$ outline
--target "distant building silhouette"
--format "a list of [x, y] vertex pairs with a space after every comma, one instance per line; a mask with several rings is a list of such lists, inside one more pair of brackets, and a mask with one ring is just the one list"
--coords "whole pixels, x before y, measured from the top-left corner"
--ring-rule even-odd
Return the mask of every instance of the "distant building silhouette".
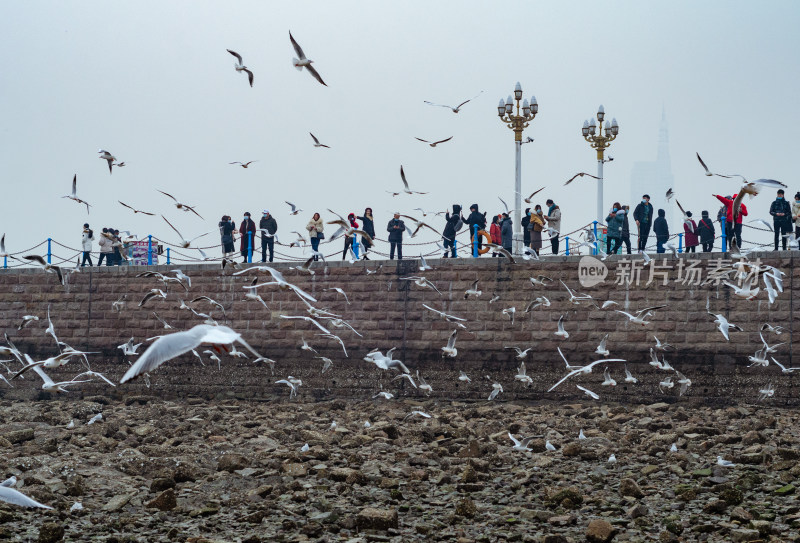
[[639, 162], [634, 162], [631, 174], [631, 205], [633, 210], [643, 194], [649, 194], [655, 211], [662, 207], [666, 212], [666, 218], [670, 227], [670, 234], [676, 233], [673, 217], [674, 200], [667, 204], [665, 197], [667, 190], [671, 188], [675, 190], [674, 179], [671, 169], [671, 162], [669, 150], [669, 140], [667, 123], [664, 110], [662, 107], [662, 116], [659, 130], [657, 156], [655, 161]]

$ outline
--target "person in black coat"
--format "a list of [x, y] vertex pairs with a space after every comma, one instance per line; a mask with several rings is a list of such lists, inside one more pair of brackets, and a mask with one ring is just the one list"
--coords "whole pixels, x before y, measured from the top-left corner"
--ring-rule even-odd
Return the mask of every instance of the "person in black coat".
[[668, 224], [665, 217], [665, 209], [658, 209], [658, 216], [655, 220], [653, 226], [653, 230], [656, 236], [657, 246], [657, 253], [665, 253], [664, 245], [669, 239], [669, 233]]
[[223, 247], [223, 257], [235, 251], [234, 244], [234, 238], [233, 233], [235, 230], [235, 224], [229, 215], [223, 215], [218, 225], [220, 230], [221, 240]]
[[254, 248], [253, 246], [255, 242], [256, 228], [255, 222], [252, 220], [249, 212], [245, 212], [244, 217], [239, 229], [240, 239], [240, 251], [243, 258], [243, 263], [246, 263]]
[[390, 243], [390, 260], [394, 259], [395, 250], [397, 250], [398, 260], [402, 260], [402, 249], [403, 233], [406, 228], [404, 222], [400, 218], [400, 212], [395, 212], [392, 220], [390, 220], [387, 226], [387, 231], [389, 234], [388, 240]]
[[269, 262], [273, 262], [274, 250], [274, 236], [278, 228], [277, 223], [268, 210], [263, 210], [262, 217], [259, 222], [259, 227], [261, 234], [261, 249], [262, 257], [261, 262], [266, 262], [266, 256], [267, 248], [269, 251]]
[[500, 223], [502, 246], [505, 249], [510, 252], [512, 251], [513, 239], [513, 224], [510, 218], [507, 213], [503, 213]]
[[782, 239], [782, 248], [785, 252], [787, 248], [787, 238], [781, 236], [792, 233], [792, 215], [790, 203], [785, 199], [783, 188], [777, 191], [777, 199], [771, 203], [769, 214], [773, 217], [774, 229], [774, 250], [778, 250], [779, 239]]
[[[467, 223], [469, 228], [469, 232], [471, 239], [475, 234], [475, 226], [478, 225], [478, 231], [484, 230], [487, 224], [485, 212], [480, 214], [478, 204], [473, 204], [470, 208], [471, 213], [467, 219]], [[478, 250], [482, 249], [482, 235], [477, 237]]]
[[625, 212], [623, 217], [623, 221], [621, 243], [626, 246], [627, 254], [630, 255], [631, 253], [630, 229], [629, 224], [629, 211], [630, 207], [627, 205], [623, 205], [622, 208]]
[[[365, 232], [374, 240], [375, 236], [374, 223], [372, 208], [368, 207], [364, 210], [364, 215], [356, 217], [356, 218], [361, 220], [363, 225], [362, 230]], [[368, 250], [372, 247], [373, 243], [369, 240], [362, 236], [361, 242], [363, 254], [363, 258], [368, 260], [367, 254]]]
[[649, 203], [650, 199], [649, 195], [644, 194], [642, 198], [642, 202], [638, 204], [634, 211], [633, 218], [637, 225], [638, 241], [638, 248], [639, 254], [645, 250], [651, 227], [653, 224], [653, 206]]
[[521, 225], [523, 233], [523, 243], [524, 247], [530, 247], [530, 232], [529, 228], [530, 220], [530, 208], [526, 208], [525, 211], [524, 216], [521, 220]]
[[703, 252], [711, 252], [715, 238], [715, 229], [713, 221], [709, 218], [709, 212], [704, 210], [702, 212], [702, 216], [697, 226], [697, 233], [699, 237]]
[[448, 258], [448, 247], [450, 250], [450, 256], [455, 259], [456, 255], [455, 236], [466, 221], [464, 219], [461, 214], [462, 208], [459, 204], [454, 204], [452, 207], [452, 216], [448, 211], [446, 214], [446, 225], [443, 232], [443, 241], [445, 252], [442, 258]]

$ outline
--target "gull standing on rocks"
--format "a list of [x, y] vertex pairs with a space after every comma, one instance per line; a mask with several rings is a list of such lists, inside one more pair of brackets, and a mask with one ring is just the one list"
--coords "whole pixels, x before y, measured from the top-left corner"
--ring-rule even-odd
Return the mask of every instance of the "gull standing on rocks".
[[578, 439], [581, 440], [585, 440], [587, 439], [585, 435], [584, 434], [583, 429], [580, 429], [579, 432]]
[[545, 447], [547, 451], [554, 452], [557, 450], [555, 446], [548, 440], [546, 440]]
[[717, 465], [724, 467], [734, 467], [737, 465], [727, 460], [724, 460], [721, 455], [720, 457], [718, 454], [717, 459]]
[[305, 67], [308, 72], [320, 83], [325, 86], [327, 85], [316, 70], [312, 65], [314, 61], [307, 58], [299, 44], [295, 40], [290, 31], [290, 40], [293, 47], [298, 58], [293, 58], [293, 64], [298, 71], [301, 71]]
[[246, 67], [243, 63], [242, 57], [236, 52], [229, 49], [225, 49], [238, 60], [235, 66], [235, 70], [238, 72], [243, 72], [247, 73], [250, 87], [253, 87], [254, 76], [251, 70]]

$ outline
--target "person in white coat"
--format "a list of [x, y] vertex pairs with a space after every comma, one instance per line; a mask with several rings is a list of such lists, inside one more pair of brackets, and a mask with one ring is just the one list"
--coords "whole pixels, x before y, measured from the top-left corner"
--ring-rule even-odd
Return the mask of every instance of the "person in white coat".
[[83, 226], [82, 239], [82, 246], [83, 256], [82, 260], [81, 267], [85, 266], [87, 262], [90, 267], [94, 265], [91, 258], [92, 242], [94, 239], [93, 235], [93, 231], [89, 228], [89, 224], [85, 223]]

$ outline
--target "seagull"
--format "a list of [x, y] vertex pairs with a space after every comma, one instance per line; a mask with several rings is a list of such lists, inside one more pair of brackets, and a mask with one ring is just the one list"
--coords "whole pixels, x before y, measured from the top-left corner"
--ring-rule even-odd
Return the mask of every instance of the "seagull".
[[[90, 382], [87, 380], [78, 381], [74, 380], [66, 381], [56, 383], [42, 370], [40, 366], [35, 364], [32, 368], [43, 380], [42, 390], [49, 392], [51, 391], [60, 392], [67, 392], [65, 387], [75, 384]], [[25, 354], [26, 360], [32, 363], [27, 354]]]
[[674, 453], [679, 451], [678, 450], [676, 443], [673, 443], [670, 448], [669, 451]]
[[607, 462], [613, 464], [617, 462], [616, 456], [613, 452], [609, 457]]
[[170, 329], [174, 329], [172, 328], [174, 327], [167, 323], [164, 319], [159, 316], [157, 312], [153, 311], [153, 314], [158, 321], [162, 324], [164, 329], [168, 330]]
[[671, 200], [674, 196], [674, 191], [671, 189], [673, 188], [669, 188], [666, 193], [665, 197], [667, 201]]
[[18, 332], [19, 331], [21, 330], [32, 323], [36, 321], [40, 321], [38, 316], [30, 315], [26, 315], [22, 317], [22, 321], [20, 323], [17, 327]]
[[737, 196], [733, 203], [733, 219], [735, 221], [740, 202], [745, 192], [752, 196], [758, 194], [760, 188], [756, 185], [778, 188], [789, 188], [785, 183], [770, 179], [758, 179], [750, 182], [743, 176], [739, 174], [725, 175], [711, 172], [697, 152], [696, 154], [698, 159], [705, 171], [705, 176], [717, 176], [725, 178], [733, 178], [737, 177], [742, 179], [743, 183]]
[[442, 294], [436, 287], [433, 283], [428, 280], [423, 276], [410, 276], [408, 277], [402, 277], [398, 279], [403, 280], [409, 280], [414, 281], [415, 284], [421, 287], [425, 287], [430, 288], [435, 291], [442, 297]]
[[318, 321], [311, 317], [303, 316], [294, 316], [280, 315], [280, 318], [287, 319], [297, 319], [304, 320], [310, 322], [316, 326], [325, 334], [332, 335], [330, 331], [319, 323]]
[[800, 371], [800, 367], [796, 367], [788, 368], [784, 366], [773, 357], [771, 357], [772, 361], [776, 365], [780, 368], [782, 373], [786, 374], [790, 374], [795, 371]]
[[181, 240], [180, 244], [182, 248], [189, 248], [190, 244], [197, 239], [204, 236], [209, 234], [210, 232], [205, 233], [195, 237], [190, 240], [184, 239], [181, 233], [162, 215], [162, 217], [167, 223], [178, 235]]
[[296, 395], [298, 387], [302, 385], [302, 381], [298, 379], [294, 379], [290, 375], [289, 378], [280, 380], [275, 382], [275, 384], [286, 384], [290, 389], [290, 393], [289, 400], [293, 399]]
[[14, 489], [9, 486], [0, 486], [0, 501], [24, 507], [31, 507], [47, 509], [52, 509], [52, 507], [42, 504]]
[[725, 339], [729, 341], [729, 331], [732, 329], [736, 331], [745, 331], [737, 325], [728, 322], [728, 320], [721, 314], [714, 314], [709, 312], [708, 314], [715, 317], [715, 323], [717, 323], [719, 329], [725, 338]]
[[527, 203], [530, 204], [533, 197], [534, 196], [546, 188], [547, 187], [543, 187], [535, 191], [528, 197], [523, 200]]
[[331, 148], [327, 145], [323, 144], [320, 143], [318, 139], [314, 134], [309, 132], [314, 142], [313, 146], [316, 148], [322, 147], [323, 148]]
[[455, 348], [455, 344], [457, 336], [458, 329], [455, 329], [451, 334], [449, 338], [446, 346], [441, 348], [444, 354], [449, 357], [455, 357], [457, 354], [457, 349]]
[[103, 417], [102, 413], [98, 413], [90, 419], [87, 423], [87, 425], [91, 425], [103, 419]]
[[509, 431], [508, 436], [514, 444], [512, 448], [516, 450], [524, 452], [528, 452], [532, 450], [529, 447], [530, 442], [535, 438], [533, 437], [524, 438], [521, 440], [516, 439]]
[[676, 370], [674, 370], [678, 378], [676, 383], [680, 385], [679, 396], [681, 396], [687, 391], [689, 387], [692, 383], [690, 379], [689, 379], [684, 375], [680, 372]]
[[411, 417], [418, 416], [428, 419], [432, 416], [424, 412], [416, 410], [414, 410], [406, 416], [403, 420], [404, 423], [406, 419], [407, 419]]
[[118, 346], [117, 348], [122, 350], [124, 356], [138, 355], [137, 351], [142, 344], [143, 343], [134, 344], [134, 337], [131, 337], [129, 341], [123, 344]]
[[507, 258], [511, 264], [515, 264], [516, 262], [511, 253], [501, 246], [493, 243], [485, 243], [484, 246], [488, 248], [493, 250], [493, 254], [499, 254]]
[[583, 431], [583, 429], [580, 429], [579, 432], [578, 439], [581, 440], [585, 440], [587, 439]]
[[120, 381], [122, 383], [132, 380], [144, 373], [150, 373], [165, 362], [190, 351], [202, 345], [210, 345], [218, 353], [230, 351], [230, 347], [234, 342], [239, 342], [256, 357], [261, 357], [238, 333], [226, 326], [215, 326], [204, 324], [199, 324], [188, 330], [162, 336], [155, 340], [133, 365], [129, 368]]
[[582, 390], [586, 395], [594, 399], [595, 400], [599, 400], [600, 396], [590, 390], [580, 385], [576, 385], [578, 389]]
[[67, 198], [72, 200], [78, 203], [86, 205], [87, 213], [88, 215], [89, 213], [90, 204], [87, 202], [77, 197], [76, 192], [77, 186], [77, 175], [75, 174], [73, 178], [72, 185], [72, 189], [71, 194], [63, 196], [62, 198]]
[[151, 291], [147, 293], [137, 306], [142, 308], [149, 300], [153, 298], [158, 297], [162, 299], [166, 299], [168, 295], [159, 289], [151, 289]]
[[608, 334], [606, 334], [598, 346], [595, 351], [596, 354], [599, 354], [603, 356], [609, 356], [609, 351], [607, 348], [607, 344]]
[[471, 383], [471, 380], [463, 370], [461, 370], [458, 379], [459, 381]]
[[493, 293], [492, 297], [489, 301], [489, 304], [491, 304], [499, 300], [501, 296], [496, 293]]
[[545, 446], [546, 450], [553, 452], [557, 450], [555, 446], [548, 440], [546, 440]]
[[448, 322], [455, 323], [459, 327], [463, 329], [467, 328], [460, 322], [466, 322], [466, 319], [453, 316], [443, 312], [435, 309], [425, 304], [422, 304], [423, 307], [435, 313]]
[[396, 380], [407, 379], [411, 385], [415, 388], [418, 388], [411, 375], [406, 373], [401, 373], [392, 379], [393, 381]]
[[121, 204], [121, 205], [132, 210], [134, 214], [141, 213], [145, 215], [152, 216], [156, 215], [155, 214], [137, 209], [120, 201], [117, 202]]
[[771, 232], [773, 232], [773, 230], [772, 226], [768, 222], [764, 220], [759, 218], [760, 219], [754, 219], [748, 222], [751, 224], [754, 223], [758, 223], [764, 226]]
[[380, 391], [373, 396], [372, 399], [377, 399], [375, 398], [381, 397], [387, 400], [390, 400], [394, 398], [394, 396], [392, 393], [384, 391]]
[[[623, 359], [603, 359], [592, 362], [584, 366], [575, 367], [570, 365], [559, 348], [558, 351], [566, 363], [569, 373], [561, 379], [546, 392], [551, 392], [566, 380], [576, 375], [591, 373], [593, 367], [601, 363], [620, 362], [627, 362]], [[583, 390], [585, 389], [578, 386]]]
[[252, 267], [235, 274], [236, 275], [253, 271], [266, 271], [270, 273], [273, 279], [271, 282], [261, 283], [256, 285], [244, 286], [245, 289], [253, 289], [268, 285], [277, 285], [280, 289], [285, 290], [290, 289], [296, 293], [300, 298], [304, 298], [312, 302], [318, 302], [315, 298], [294, 285], [286, 281], [281, 273], [273, 268], [268, 266], [260, 266], [256, 267]]
[[[507, 349], [511, 349], [515, 350], [517, 354], [516, 357], [517, 359], [524, 360], [527, 356], [528, 352], [532, 350], [532, 347], [528, 348], [529, 349], [522, 350], [518, 347], [510, 347], [508, 346], [503, 348]], [[524, 365], [523, 368], [524, 370]]]
[[625, 365], [625, 375], [626, 373], [625, 381], [626, 383], [630, 383], [634, 384], [638, 382], [638, 379], [633, 376], [630, 372], [627, 367], [627, 365]]
[[290, 40], [295, 51], [295, 52], [299, 58], [293, 58], [293, 64], [297, 70], [301, 71], [305, 67], [310, 74], [320, 83], [325, 86], [327, 86], [317, 71], [312, 65], [314, 61], [307, 58], [300, 46], [293, 37], [290, 31]]
[[569, 184], [578, 177], [588, 176], [589, 177], [600, 180], [600, 178], [596, 176], [589, 174], [585, 172], [581, 172], [576, 174], [564, 183], [565, 186]]
[[[583, 370], [584, 366], [574, 366], [569, 363], [563, 354], [559, 346], [557, 349], [560, 355], [564, 361], [566, 366], [567, 371], [572, 372], [578, 370]], [[591, 371], [590, 369], [589, 372]]]
[[760, 337], [764, 346], [764, 350], [766, 354], [773, 353], [777, 351], [777, 347], [781, 345], [785, 344], [785, 342], [783, 342], [770, 346], [766, 341], [764, 338], [762, 333], [760, 331]]
[[619, 310], [613, 310], [628, 317], [629, 321], [634, 324], [639, 324], [643, 326], [650, 324], [650, 321], [645, 320], [648, 316], [652, 316], [652, 312], [645, 312], [642, 316], [642, 314], [633, 315], [627, 312]]
[[186, 212], [192, 212], [200, 218], [203, 219], [203, 217], [198, 214], [192, 206], [189, 206], [178, 201], [175, 197], [170, 194], [163, 191], [156, 189], [161, 193], [169, 197], [174, 200], [176, 208], [180, 209]]
[[16, 476], [13, 476], [0, 483], [0, 487], [12, 487], [16, 484], [17, 480]]
[[5, 232], [0, 239], [0, 258], [6, 258], [11, 257], [6, 250], [5, 245]]
[[38, 255], [27, 255], [22, 258], [24, 259], [36, 263], [42, 267], [47, 273], [56, 273], [59, 281], [64, 286], [64, 278], [62, 273], [60, 267], [47, 263], [44, 258]]
[[500, 312], [505, 315], [509, 317], [511, 321], [511, 323], [513, 326], [516, 309], [515, 307], [512, 307], [504, 309]]
[[717, 459], [717, 465], [724, 467], [734, 467], [737, 465], [727, 460], [724, 460], [721, 455], [720, 457], [718, 454]]
[[495, 400], [498, 395], [503, 392], [503, 388], [501, 384], [499, 383], [493, 383], [493, 386], [492, 384], [493, 389], [488, 398], [488, 401], [492, 401]]
[[764, 388], [759, 390], [760, 395], [759, 396], [759, 401], [763, 401], [764, 399], [773, 397], [775, 390], [771, 382]]
[[438, 144], [443, 143], [449, 141], [454, 137], [452, 135], [451, 137], [441, 140], [433, 142], [416, 137], [414, 138], [420, 141], [429, 144], [430, 147], [435, 148]]
[[526, 370], [526, 366], [523, 360], [520, 365], [514, 378], [519, 381], [525, 383], [529, 385], [533, 383], [533, 381], [531, 377], [527, 375]]
[[240, 162], [238, 161], [230, 162], [229, 165], [239, 165], [243, 168], [248, 168], [250, 164], [251, 164], [258, 161], [256, 160], [252, 161], [249, 161], [245, 163]]
[[564, 316], [562, 315], [559, 319], [558, 324], [558, 328], [556, 332], [554, 332], [554, 335], [558, 336], [564, 339], [565, 340], [569, 338], [569, 334], [564, 328], [563, 322]]
[[432, 388], [419, 373], [418, 369], [416, 372], [417, 381], [419, 384], [417, 388], [426, 392], [426, 395], [430, 395], [433, 390]]
[[110, 174], [113, 173], [112, 168], [113, 163], [117, 160], [111, 153], [103, 149], [99, 149], [98, 153], [101, 155], [97, 158], [107, 160]]
[[590, 295], [582, 294], [577, 296], [562, 280], [558, 280], [567, 291], [569, 295], [569, 302], [575, 305], [580, 305], [580, 302], [593, 299]]
[[662, 387], [665, 388], [670, 389], [674, 387], [674, 382], [673, 382], [671, 377], [667, 377], [667, 378], [660, 382], [659, 385], [659, 390], [663, 393]]
[[314, 357], [323, 361], [323, 366], [321, 372], [323, 374], [329, 369], [332, 367], [332, 361], [330, 358], [324, 357]]
[[660, 340], [655, 336], [654, 337], [656, 343], [655, 347], [654, 347], [656, 351], [665, 351], [669, 349], [667, 348], [672, 348], [672, 345], [665, 343], [662, 344]]
[[289, 269], [294, 269], [299, 272], [306, 273], [313, 276], [315, 273], [311, 268], [312, 264], [313, 266], [314, 259], [316, 255], [311, 255], [303, 264], [296, 266], [290, 266]]
[[540, 296], [531, 301], [525, 309], [525, 314], [536, 308], [540, 307], [550, 307], [551, 304], [548, 298], [544, 296]]
[[466, 104], [473, 100], [479, 96], [484, 92], [482, 90], [478, 95], [461, 103], [454, 107], [447, 105], [438, 104], [427, 101], [424, 101], [424, 103], [432, 106], [439, 107], [444, 107], [450, 109], [454, 113], [459, 113], [461, 108]]
[[610, 372], [608, 367], [606, 367], [604, 371], [604, 381], [600, 384], [603, 386], [615, 386], [617, 385], [617, 381], [615, 380], [610, 376]]
[[403, 167], [401, 164], [400, 172], [402, 183], [403, 181], [404, 188], [403, 192], [404, 192], [411, 195], [416, 194], [427, 194], [427, 192], [425, 192], [411, 191], [408, 184], [404, 171]]
[[[290, 215], [296, 215], [303, 211], [302, 209], [298, 209], [296, 205], [290, 202], [286, 201], [284, 202], [287, 204], [291, 207]], [[301, 240], [306, 241], [303, 237], [298, 234]]]
[[254, 76], [251, 70], [247, 68], [247, 66], [243, 65], [243, 61], [241, 55], [229, 49], [225, 49], [238, 60], [235, 66], [235, 70], [238, 72], [243, 72], [247, 73], [250, 86], [253, 87]]
[[539, 286], [546, 287], [548, 286], [545, 281], [553, 281], [548, 277], [543, 275], [539, 275], [536, 277], [529, 277], [529, 280], [534, 287]]

